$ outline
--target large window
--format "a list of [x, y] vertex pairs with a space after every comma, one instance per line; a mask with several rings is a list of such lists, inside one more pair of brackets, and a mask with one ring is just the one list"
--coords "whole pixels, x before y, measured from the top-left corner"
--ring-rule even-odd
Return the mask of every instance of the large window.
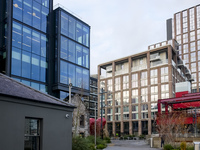
[[86, 89], [89, 89], [89, 70], [76, 66], [64, 61], [61, 61], [60, 64], [60, 83], [67, 84], [69, 83], [69, 77], [71, 80], [71, 82], [74, 86]]
[[87, 68], [89, 67], [89, 49], [86, 48], [78, 44], [74, 44], [76, 43], [74, 42], [70, 40], [69, 40], [63, 36], [61, 36], [61, 42], [60, 40], [61, 47], [60, 56], [61, 58], [77, 64], [81, 66], [83, 66]]
[[26, 118], [25, 120], [24, 141], [24, 149], [40, 150], [40, 144], [41, 128], [41, 120], [37, 119], [30, 118]]
[[72, 17], [61, 11], [61, 33], [66, 36], [72, 39], [77, 41], [77, 42], [82, 44], [88, 47], [89, 47], [89, 40], [90, 36], [89, 38], [90, 31], [88, 30], [90, 30], [88, 26], [87, 26], [81, 22], [77, 21]]
[[46, 7], [49, 7], [49, 0], [35, 0], [37, 1], [29, 0], [13, 0], [13, 18], [17, 19], [17, 20], [21, 21], [26, 24], [32, 26], [37, 29], [42, 31], [45, 32], [47, 31], [47, 18], [49, 13], [49, 9]]

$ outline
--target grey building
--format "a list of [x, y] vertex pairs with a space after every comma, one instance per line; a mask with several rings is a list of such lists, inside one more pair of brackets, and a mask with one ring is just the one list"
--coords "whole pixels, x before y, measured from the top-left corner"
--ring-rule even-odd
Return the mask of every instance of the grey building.
[[3, 150], [20, 150], [24, 149], [29, 150], [29, 149], [40, 150], [61, 150], [72, 149], [72, 130], [72, 112], [75, 107], [49, 95], [45, 94], [8, 77], [0, 73], [0, 118], [1, 122], [0, 127], [0, 142], [1, 140], [0, 149]]

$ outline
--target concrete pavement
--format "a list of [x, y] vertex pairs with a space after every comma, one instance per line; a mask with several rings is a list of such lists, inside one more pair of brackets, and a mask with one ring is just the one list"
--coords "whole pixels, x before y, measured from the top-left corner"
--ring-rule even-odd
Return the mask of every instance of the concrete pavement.
[[144, 140], [112, 140], [112, 143], [108, 145], [108, 147], [103, 150], [160, 150], [162, 149], [156, 148], [150, 148], [150, 145], [146, 144]]

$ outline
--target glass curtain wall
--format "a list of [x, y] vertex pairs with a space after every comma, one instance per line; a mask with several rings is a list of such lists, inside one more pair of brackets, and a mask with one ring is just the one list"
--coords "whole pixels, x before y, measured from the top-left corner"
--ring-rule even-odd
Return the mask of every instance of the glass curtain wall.
[[86, 25], [78, 20], [67, 13], [61, 10], [60, 12], [61, 14], [60, 26], [61, 30], [60, 36], [61, 35], [60, 41], [56, 40], [59, 42], [57, 45], [60, 45], [60, 51], [57, 53], [60, 53], [60, 78], [59, 82], [65, 84], [69, 84], [69, 78], [71, 79], [71, 83], [76, 87], [83, 88], [89, 90], [89, 53], [90, 55], [89, 46], [89, 26]]
[[25, 81], [26, 84], [35, 88], [42, 91], [46, 91], [45, 83], [46, 83], [47, 60], [46, 56], [47, 48], [47, 25], [49, 10], [49, 0], [13, 0], [13, 12], [12, 35], [12, 44], [11, 67], [11, 74], [15, 76], [22, 82]]

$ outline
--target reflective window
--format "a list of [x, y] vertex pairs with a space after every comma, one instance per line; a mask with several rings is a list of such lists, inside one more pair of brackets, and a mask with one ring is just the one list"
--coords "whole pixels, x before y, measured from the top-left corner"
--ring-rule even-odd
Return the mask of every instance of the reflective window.
[[68, 27], [69, 29], [68, 24], [69, 22], [68, 21], [69, 19], [67, 14], [61, 11], [61, 33], [67, 36], [68, 36]]
[[41, 5], [34, 1], [33, 2], [33, 27], [34, 27], [40, 30], [41, 18]]
[[83, 69], [83, 88], [89, 90], [89, 70], [85, 69]]
[[77, 43], [76, 46], [76, 64], [81, 65], [82, 65], [82, 46], [78, 45]]
[[72, 79], [71, 80], [71, 82], [74, 86], [75, 84], [75, 65], [69, 63], [68, 66], [68, 78]]
[[45, 82], [46, 80], [46, 71], [47, 67], [46, 58], [41, 57], [40, 64], [40, 81]]
[[89, 68], [89, 49], [83, 47], [83, 66], [87, 68]]
[[23, 22], [31, 26], [32, 26], [32, 0], [24, 0], [23, 3], [23, 12], [24, 10], [23, 15]]
[[71, 17], [69, 17], [69, 37], [75, 40], [75, 19], [74, 19]]
[[47, 41], [46, 35], [42, 34], [41, 35], [41, 56], [46, 57]]
[[69, 59], [68, 60], [75, 63], [75, 43], [73, 41], [69, 40], [69, 44], [68, 57]]
[[25, 26], [23, 26], [23, 38], [22, 49], [26, 50], [31, 52], [31, 31], [32, 33], [31, 29]]
[[60, 63], [60, 83], [68, 84], [68, 80], [67, 76], [68, 70], [67, 71], [68, 67], [68, 64], [66, 62], [62, 61]]
[[40, 63], [39, 58], [40, 60], [39, 56], [32, 54], [32, 59], [31, 74], [31, 78], [35, 80], [39, 80], [40, 72]]
[[61, 48], [60, 57], [66, 60], [68, 60], [68, 51], [67, 53], [68, 49], [68, 42], [67, 38], [66, 38], [62, 36], [61, 37]]
[[22, 25], [18, 23], [14, 22], [13, 23], [12, 39], [12, 46], [14, 46], [20, 48], [21, 48], [22, 34]]
[[77, 67], [76, 68], [76, 86], [82, 88], [83, 86], [83, 81], [82, 78], [83, 80], [82, 76], [83, 78], [82, 74], [83, 76], [82, 69], [83, 68]]
[[85, 26], [83, 26], [83, 44], [87, 46], [88, 48], [89, 46], [89, 27]]
[[43, 32], [47, 32], [47, 19], [49, 11], [48, 9], [42, 6], [41, 20], [41, 29]]
[[76, 24], [76, 41], [79, 41], [77, 42], [82, 43], [82, 24], [78, 22]]
[[42, 0], [42, 5], [46, 7], [49, 7], [49, 0]]
[[31, 53], [24, 51], [22, 51], [22, 77], [29, 78], [31, 77], [31, 73], [30, 75], [31, 72], [30, 70], [31, 68]]
[[32, 33], [32, 53], [34, 53], [40, 55], [40, 33], [33, 30]]
[[23, 11], [22, 6], [22, 0], [13, 0], [13, 18], [18, 19], [16, 20], [22, 21], [22, 9]]
[[30, 86], [31, 82], [26, 80], [22, 80], [21, 82], [26, 85], [29, 86]]
[[14, 76], [15, 75], [21, 76], [21, 50], [17, 48], [13, 47], [12, 50], [12, 67], [11, 72]]

